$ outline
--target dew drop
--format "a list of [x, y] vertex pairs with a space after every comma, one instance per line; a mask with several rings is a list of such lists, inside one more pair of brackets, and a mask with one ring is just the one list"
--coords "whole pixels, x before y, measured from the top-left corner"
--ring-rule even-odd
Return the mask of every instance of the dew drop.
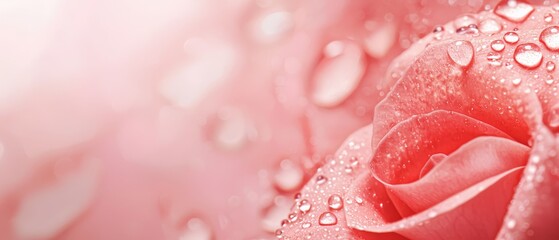
[[[365, 71], [365, 60], [363, 50], [357, 44], [350, 42], [339, 42], [343, 44], [342, 50], [327, 50], [333, 47], [329, 43], [325, 50], [325, 56], [318, 65], [312, 78], [313, 83], [310, 97], [313, 103], [322, 107], [334, 107], [340, 104], [352, 94], [357, 87], [361, 80]], [[338, 45], [337, 40], [334, 45]]]
[[274, 182], [277, 187], [281, 190], [287, 192], [297, 189], [301, 184], [304, 178], [304, 174], [301, 168], [295, 163], [291, 160], [287, 159], [281, 162], [279, 168], [274, 176]]
[[283, 238], [283, 230], [279, 229], [278, 228], [275, 232], [276, 237], [279, 239]]
[[428, 213], [428, 217], [433, 218], [437, 216], [438, 215], [437, 212], [433, 211], [431, 211]]
[[458, 28], [456, 31], [457, 34], [467, 34], [478, 35], [479, 33], [478, 26], [474, 24], [472, 24], [467, 26]]
[[496, 15], [513, 22], [522, 22], [527, 19], [530, 14], [534, 11], [534, 7], [527, 3], [522, 2], [518, 2], [515, 0], [503, 0], [496, 6], [494, 11]]
[[511, 219], [512, 220], [508, 220], [506, 224], [507, 228], [512, 229], [516, 226], [516, 221]]
[[502, 29], [502, 25], [497, 21], [493, 19], [489, 18], [484, 20], [480, 23], [479, 30], [480, 32], [488, 34], [492, 34], [500, 32]]
[[559, 27], [557, 26], [552, 26], [544, 29], [541, 33], [539, 37], [539, 40], [550, 50], [554, 51], [559, 50]]
[[491, 65], [496, 66], [501, 66], [501, 59], [502, 57], [500, 53], [490, 52], [489, 52], [487, 56], [488, 63]]
[[551, 61], [548, 61], [545, 66], [546, 70], [549, 72], [550, 72], [554, 71], [556, 66], [555, 67], [555, 63]]
[[512, 79], [512, 84], [515, 86], [521, 85], [519, 84], [523, 81], [522, 80], [521, 78], [514, 78], [516, 79]]
[[305, 213], [309, 212], [312, 207], [312, 205], [308, 200], [304, 199], [299, 203], [298, 209], [303, 213]]
[[344, 172], [347, 174], [351, 174], [353, 172], [353, 168], [350, 166], [348, 165], [344, 167]]
[[358, 196], [355, 197], [355, 202], [359, 204], [362, 204], [364, 200], [360, 197]]
[[548, 13], [544, 15], [544, 21], [547, 23], [551, 23], [553, 20], [553, 15], [550, 13]]
[[280, 224], [282, 227], [286, 227], [289, 223], [289, 220], [285, 219], [283, 219]]
[[325, 212], [321, 214], [319, 218], [319, 223], [320, 225], [325, 226], [333, 225], [337, 224], [337, 218], [333, 213], [329, 212]]
[[275, 41], [281, 38], [293, 28], [294, 24], [293, 17], [291, 13], [283, 11], [279, 11], [275, 12], [272, 12], [262, 16], [258, 19], [256, 21], [254, 32], [255, 38], [262, 42], [270, 42]]
[[448, 56], [450, 57], [453, 62], [462, 67], [467, 67], [472, 62], [474, 53], [473, 46], [470, 41], [459, 40], [450, 44], [447, 49]]
[[294, 222], [297, 221], [298, 217], [299, 217], [297, 213], [295, 212], [293, 212], [288, 215], [288, 219], [290, 222]]
[[312, 224], [308, 222], [306, 222], [302, 224], [302, 228], [305, 229], [306, 229], [312, 226]]
[[491, 49], [498, 52], [503, 51], [505, 47], [505, 43], [501, 40], [496, 40], [492, 41], [490, 45], [491, 45]]
[[441, 40], [444, 34], [445, 29], [444, 28], [443, 26], [439, 25], [437, 26], [433, 29], [434, 38], [437, 40]]
[[515, 61], [522, 66], [528, 68], [534, 68], [538, 67], [541, 63], [543, 58], [543, 55], [540, 49], [536, 44], [530, 43], [526, 43], [524, 44], [518, 45], [516, 49], [515, 48], [514, 57]]
[[546, 84], [549, 85], [553, 84], [554, 82], [554, 80], [550, 75], [545, 81]]
[[343, 206], [343, 200], [340, 195], [334, 194], [328, 198], [328, 205], [330, 209], [337, 210], [341, 209]]
[[316, 183], [319, 185], [321, 185], [327, 182], [328, 179], [324, 176], [322, 175], [318, 175], [316, 178]]
[[513, 44], [518, 42], [519, 40], [519, 35], [517, 33], [513, 32], [507, 32], [506, 34], [505, 32], [504, 38], [503, 36], [504, 41], [510, 44]]

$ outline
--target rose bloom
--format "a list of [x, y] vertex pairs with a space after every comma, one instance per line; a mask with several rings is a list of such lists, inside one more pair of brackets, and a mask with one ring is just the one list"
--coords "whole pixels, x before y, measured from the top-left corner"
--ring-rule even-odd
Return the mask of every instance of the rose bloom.
[[343, 0], [315, 1], [237, 0], [129, 1], [11, 0], [0, 2], [2, 33], [0, 83], [0, 239], [369, 239], [559, 239], [559, 202], [558, 113], [556, 54], [559, 48], [558, 6], [549, 1], [501, 1]]

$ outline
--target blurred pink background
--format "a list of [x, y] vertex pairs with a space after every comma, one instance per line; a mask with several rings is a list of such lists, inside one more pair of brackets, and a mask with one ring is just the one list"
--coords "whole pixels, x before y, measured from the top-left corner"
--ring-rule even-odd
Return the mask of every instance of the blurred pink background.
[[296, 192], [349, 134], [370, 122], [375, 104], [383, 97], [392, 79], [399, 77], [398, 72], [386, 73], [387, 67], [396, 56], [435, 27], [466, 13], [486, 9], [488, 1], [366, 0], [286, 0], [186, 0], [179, 1], [5, 0], [0, 3], [0, 156], [0, 239], [273, 239], [273, 233], [287, 215]]

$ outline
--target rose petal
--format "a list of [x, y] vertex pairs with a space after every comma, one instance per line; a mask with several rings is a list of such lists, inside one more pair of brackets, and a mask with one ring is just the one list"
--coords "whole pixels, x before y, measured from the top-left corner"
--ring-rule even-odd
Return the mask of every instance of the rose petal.
[[462, 114], [443, 110], [439, 110], [428, 114], [414, 116], [406, 120], [401, 122], [388, 132], [379, 144], [370, 163], [374, 174], [382, 181], [390, 184], [403, 183], [407, 183], [418, 179], [421, 169], [432, 154], [439, 153], [449, 154], [467, 142], [479, 136], [496, 136], [509, 138], [506, 134], [495, 128], [485, 123]]
[[455, 194], [475, 184], [493, 176], [500, 174], [513, 168], [524, 166], [528, 157], [529, 148], [523, 145], [508, 139], [493, 137], [479, 137], [462, 146], [450, 155], [424, 177], [415, 182], [407, 184], [389, 185], [386, 187], [396, 196], [404, 202], [415, 212], [420, 212], [441, 202]]
[[412, 239], [490, 239], [495, 237], [500, 227], [508, 205], [522, 172], [523, 167], [518, 167], [487, 179], [451, 197], [427, 210], [396, 222], [388, 222], [378, 210], [376, 195], [371, 194], [369, 186], [374, 186], [377, 180], [368, 173], [364, 173], [352, 185], [346, 196], [363, 196], [365, 202], [361, 205], [350, 205], [346, 207], [346, 215], [349, 226], [366, 231], [378, 233], [395, 232]]

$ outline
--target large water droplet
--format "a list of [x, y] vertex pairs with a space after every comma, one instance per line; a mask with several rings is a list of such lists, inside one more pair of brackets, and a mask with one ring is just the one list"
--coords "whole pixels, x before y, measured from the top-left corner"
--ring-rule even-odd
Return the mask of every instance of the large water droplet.
[[281, 38], [287, 34], [293, 27], [294, 23], [293, 18], [291, 13], [284, 11], [276, 11], [267, 13], [258, 17], [254, 22], [253, 34], [256, 39], [261, 42], [267, 43], [275, 41]]
[[208, 240], [212, 239], [212, 233], [211, 229], [208, 224], [205, 223], [205, 222], [200, 219], [196, 218], [191, 218], [187, 223], [186, 228], [181, 234], [179, 238], [181, 240]]
[[541, 32], [539, 39], [549, 50], [553, 50], [554, 51], [559, 50], [559, 27], [557, 26], [550, 26], [552, 27], [548, 27]]
[[312, 207], [312, 205], [308, 200], [304, 199], [300, 201], [298, 205], [298, 209], [303, 213], [305, 213], [309, 212]]
[[471, 42], [462, 40], [458, 40], [450, 44], [449, 45], [447, 49], [448, 56], [450, 57], [453, 62], [462, 67], [467, 67], [472, 62], [474, 54], [474, 51], [473, 46]]
[[371, 24], [372, 26], [368, 28], [370, 32], [368, 36], [364, 39], [364, 44], [366, 52], [373, 58], [381, 58], [387, 55], [387, 54], [396, 42], [398, 33], [397, 29], [397, 25], [393, 22], [384, 22], [386, 23], [375, 24]]
[[505, 43], [501, 40], [495, 40], [493, 41], [492, 41], [490, 45], [492, 50], [499, 52], [504, 50], [505, 46]]
[[482, 33], [491, 34], [500, 32], [502, 29], [502, 25], [497, 21], [493, 19], [489, 18], [482, 21], [479, 26], [479, 29]]
[[92, 202], [96, 189], [101, 168], [98, 159], [88, 159], [84, 160], [75, 170], [58, 177], [58, 179], [50, 184], [44, 185], [34, 191], [28, 192], [25, 196], [19, 203], [11, 222], [15, 239], [52, 239], [67, 226], [77, 219], [80, 215], [84, 213]]
[[507, 32], [506, 34], [505, 32], [504, 38], [503, 36], [504, 41], [510, 44], [513, 44], [518, 42], [519, 40], [519, 35], [517, 33], [513, 32]]
[[290, 160], [286, 159], [281, 162], [279, 168], [274, 176], [274, 180], [275, 184], [280, 190], [288, 192], [296, 189], [300, 186], [304, 178], [304, 174], [301, 168], [297, 164]]
[[524, 67], [529, 68], [534, 68], [538, 67], [541, 63], [543, 58], [543, 55], [540, 49], [536, 44], [530, 43], [524, 43], [526, 44], [521, 44], [516, 47], [514, 54], [514, 58], [517, 63]]
[[325, 56], [319, 64], [314, 74], [311, 95], [311, 100], [317, 105], [323, 107], [333, 107], [342, 103], [346, 98], [350, 96], [357, 87], [360, 82], [365, 70], [365, 62], [362, 49], [357, 44], [350, 42], [344, 42], [342, 52], [334, 57]]
[[341, 209], [343, 206], [343, 200], [341, 196], [337, 194], [332, 194], [328, 199], [328, 205], [330, 209], [337, 210]]
[[534, 7], [528, 3], [520, 2], [513, 0], [503, 0], [496, 6], [494, 11], [496, 15], [513, 22], [522, 22], [527, 19], [530, 14], [534, 11]]
[[337, 224], [337, 218], [333, 213], [329, 212], [325, 212], [321, 214], [319, 218], [319, 224], [324, 226], [333, 225]]

